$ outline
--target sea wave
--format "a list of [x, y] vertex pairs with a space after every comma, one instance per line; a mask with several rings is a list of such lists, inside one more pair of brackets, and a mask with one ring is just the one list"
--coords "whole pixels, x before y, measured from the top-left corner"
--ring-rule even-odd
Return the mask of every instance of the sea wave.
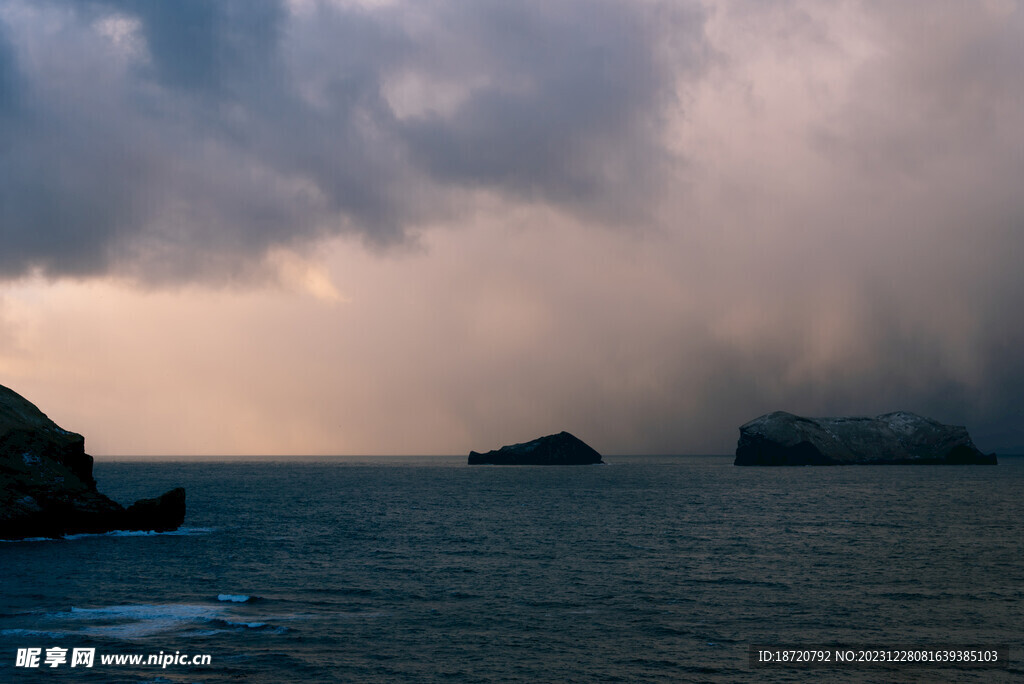
[[145, 637], [179, 630], [192, 625], [202, 625], [224, 617], [225, 611], [222, 607], [190, 604], [139, 604], [111, 606], [96, 608], [84, 608], [72, 607], [70, 612], [56, 615], [57, 619], [88, 623], [79, 631], [83, 634], [128, 639]]
[[30, 537], [19, 539], [0, 539], [0, 543], [46, 542], [65, 541], [73, 541], [83, 539], [105, 537], [142, 537], [165, 536], [191, 536], [208, 534], [216, 530], [215, 528], [199, 527], [182, 527], [176, 530], [159, 532], [149, 531], [115, 530], [103, 533], [83, 533], [67, 535], [60, 537]]
[[83, 538], [98, 537], [142, 537], [165, 536], [191, 536], [208, 534], [214, 531], [214, 528], [198, 527], [182, 527], [176, 530], [159, 532], [153, 531], [142, 531], [116, 530], [104, 533], [92, 534], [88, 533], [82, 534], [68, 535], [62, 538], [65, 540], [74, 540]]
[[50, 614], [49, 619], [70, 623], [74, 628], [70, 632], [82, 635], [130, 640], [171, 633], [194, 633], [212, 630], [217, 631], [245, 629], [255, 629], [271, 631], [280, 629], [255, 616], [237, 616], [232, 613], [229, 605], [185, 604], [130, 604], [90, 608], [71, 607], [70, 611]]

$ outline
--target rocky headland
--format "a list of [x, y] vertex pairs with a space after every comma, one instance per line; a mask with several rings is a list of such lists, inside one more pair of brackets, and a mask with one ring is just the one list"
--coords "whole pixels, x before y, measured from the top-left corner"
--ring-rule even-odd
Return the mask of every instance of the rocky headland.
[[841, 465], [897, 465], [962, 464], [994, 465], [998, 462], [995, 454], [984, 454], [973, 443], [965, 427], [948, 425], [908, 412], [901, 411], [870, 417], [808, 418], [779, 411], [759, 417], [741, 426], [734, 464], [756, 466]]
[[528, 442], [506, 446], [482, 454], [471, 450], [468, 459], [468, 464], [513, 465], [583, 465], [603, 463], [601, 455], [591, 447], [568, 432], [563, 431], [557, 434], [545, 436]]
[[0, 386], [0, 539], [19, 539], [33, 537], [55, 537], [79, 533], [101, 533], [116, 530], [147, 531], [168, 531], [177, 529], [183, 522], [185, 514], [185, 491], [181, 488], [173, 489], [154, 499], [143, 499], [126, 508], [97, 491], [93, 471], [93, 458], [85, 453], [83, 436], [62, 429], [30, 402], [10, 389]]

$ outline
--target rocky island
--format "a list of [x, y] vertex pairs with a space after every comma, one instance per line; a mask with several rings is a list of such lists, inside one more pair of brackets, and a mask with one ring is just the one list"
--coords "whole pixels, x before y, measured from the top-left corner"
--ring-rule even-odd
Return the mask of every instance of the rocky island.
[[568, 432], [563, 431], [557, 434], [545, 436], [529, 442], [504, 446], [499, 449], [482, 454], [471, 450], [468, 459], [468, 464], [515, 465], [582, 465], [603, 463], [601, 455], [591, 447]]
[[734, 465], [745, 466], [852, 465], [888, 465], [961, 464], [996, 465], [996, 454], [984, 454], [974, 445], [965, 427], [946, 425], [909, 412], [901, 411], [869, 417], [808, 418], [779, 411], [759, 417], [741, 426]]
[[158, 498], [141, 500], [126, 508], [98, 492], [92, 473], [94, 459], [84, 452], [84, 437], [62, 429], [30, 402], [10, 389], [0, 386], [0, 539], [20, 539], [32, 537], [55, 537], [77, 533], [101, 533], [116, 530], [147, 531], [168, 531], [176, 529], [182, 524], [185, 514], [185, 491], [181, 488], [172, 489]]

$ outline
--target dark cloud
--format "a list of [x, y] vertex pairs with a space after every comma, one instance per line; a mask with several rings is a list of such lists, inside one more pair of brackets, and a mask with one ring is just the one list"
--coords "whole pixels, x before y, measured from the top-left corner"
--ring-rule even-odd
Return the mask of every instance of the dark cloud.
[[[466, 185], [500, 185], [526, 196], [558, 202], [594, 202], [609, 189], [632, 191], [631, 182], [648, 190], [664, 177], [672, 160], [657, 132], [657, 118], [675, 93], [667, 84], [691, 70], [699, 48], [701, 21], [696, 12], [637, 12], [622, 5], [597, 4], [585, 8], [558, 2], [544, 10], [538, 4], [485, 2], [469, 13], [450, 6], [443, 15], [445, 47], [453, 64], [459, 62], [459, 54], [480, 52], [468, 43], [476, 36], [488, 36], [486, 55], [480, 55], [497, 81], [473, 90], [452, 113], [419, 116], [402, 127], [416, 159], [436, 177]], [[661, 21], [681, 33], [675, 37], [692, 46], [686, 59], [670, 64], [659, 62], [656, 39]], [[481, 62], [461, 66], [470, 84]], [[612, 202], [627, 203], [633, 198], [618, 193]], [[624, 36], [648, 36], [637, 42]]]
[[17, 70], [14, 53], [0, 23], [0, 116], [10, 115], [17, 99]]
[[[700, 2], [592, 0], [427, 0], [405, 3], [59, 1], [0, 0], [0, 279], [32, 272], [85, 278], [113, 273], [159, 283], [247, 276], [275, 247], [297, 248], [340, 233], [360, 236], [376, 247], [399, 244], [438, 219], [478, 221], [467, 198], [524, 212], [507, 222], [549, 220], [552, 227], [484, 234], [475, 248], [459, 233], [456, 258], [414, 310], [365, 326], [366, 334], [402, 341], [389, 360], [411, 359], [385, 394], [383, 416], [418, 368], [445, 368], [418, 388], [478, 428], [481, 443], [498, 429], [566, 419], [614, 451], [721, 451], [731, 447], [738, 424], [774, 409], [819, 415], [911, 410], [968, 426], [984, 449], [1024, 444], [1024, 269], [1024, 79], [1024, 10], [1019, 2]], [[516, 311], [499, 296], [466, 310], [457, 306], [498, 276], [546, 325], [531, 339], [526, 321], [485, 339], [452, 343], [454, 332]], [[658, 229], [634, 241], [579, 225], [634, 226], [652, 217]], [[494, 348], [509, 338], [523, 339], [512, 359], [500, 358]], [[414, 336], [408, 330], [418, 311], [432, 312]], [[404, 341], [431, 337], [434, 341], [412, 351]], [[379, 359], [377, 341], [358, 353]]]
[[258, 74], [274, 71], [279, 39], [287, 13], [277, 0], [226, 0], [222, 2], [207, 2], [203, 0], [183, 0], [171, 3], [149, 2], [145, 0], [94, 0], [98, 10], [106, 9], [136, 17], [141, 21], [143, 34], [152, 60], [151, 67], [156, 78], [171, 87], [205, 92], [218, 99], [236, 95], [239, 84], [247, 84]]
[[[548, 412], [579, 417], [594, 434], [626, 451], [641, 443], [655, 451], [725, 451], [734, 445], [739, 424], [779, 408], [807, 415], [870, 415], [902, 408], [968, 427], [980, 447], [987, 450], [1020, 450], [1024, 441], [1024, 326], [1013, 312], [1024, 310], [1024, 201], [1019, 189], [1024, 181], [1024, 84], [1015, 65], [1024, 61], [1024, 9], [1017, 1], [984, 6], [965, 4], [869, 3], [856, 6], [854, 19], [817, 8], [807, 17], [805, 3], [722, 3], [740, 16], [725, 15], [715, 27], [729, 52], [706, 83], [709, 105], [695, 126], [716, 142], [695, 155], [697, 192], [679, 197], [679, 243], [651, 261], [650, 269], [675, 267], [675, 282], [701, 295], [664, 313], [684, 321], [677, 330], [653, 320], [637, 328], [659, 342], [634, 357], [597, 364], [616, 373], [604, 392], [598, 382]], [[716, 128], [718, 116], [733, 127]]]
[[[25, 11], [10, 15], [19, 39], [7, 50], [0, 43], [0, 101], [17, 103], [26, 114], [0, 134], [10, 152], [0, 163], [3, 253], [0, 275], [16, 277], [34, 269], [53, 275], [90, 276], [114, 271], [154, 279], [201, 278], [243, 272], [273, 246], [297, 246], [332, 234], [355, 233], [379, 245], [402, 241], [417, 224], [455, 211], [447, 195], [460, 189], [482, 189], [554, 204], [612, 221], [642, 214], [672, 158], [660, 146], [660, 117], [671, 100], [676, 76], [698, 63], [702, 17], [649, 3], [633, 6], [612, 2], [430, 2], [371, 9], [318, 4], [291, 13], [278, 2], [242, 2], [94, 0], [88, 3], [13, 3]], [[668, 59], [663, 48], [668, 38], [689, 47]], [[18, 53], [48, 56], [21, 62], [20, 74], [14, 71]], [[434, 106], [437, 92], [448, 93], [442, 107]], [[10, 85], [18, 77], [27, 85], [16, 92]]]

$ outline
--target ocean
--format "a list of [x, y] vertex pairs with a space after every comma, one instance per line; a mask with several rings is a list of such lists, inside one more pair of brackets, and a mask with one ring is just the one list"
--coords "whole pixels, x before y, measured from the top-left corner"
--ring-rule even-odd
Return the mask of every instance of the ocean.
[[[124, 503], [185, 485], [189, 507], [185, 527], [176, 533], [89, 535], [65, 539], [0, 543], [0, 682], [59, 680], [89, 682], [881, 682], [1024, 682], [1024, 458], [1003, 457], [999, 466], [929, 466], [740, 468], [725, 456], [689, 457], [606, 457], [608, 465], [575, 467], [468, 467], [464, 457], [263, 459], [210, 462], [97, 462], [95, 472], [101, 491]], [[810, 649], [842, 645], [890, 649], [964, 647], [1009, 649], [1009, 664], [978, 669], [912, 665], [757, 668], [748, 661], [750, 645], [780, 645]], [[129, 664], [133, 654], [178, 662]], [[77, 648], [95, 661], [71, 666]]]

